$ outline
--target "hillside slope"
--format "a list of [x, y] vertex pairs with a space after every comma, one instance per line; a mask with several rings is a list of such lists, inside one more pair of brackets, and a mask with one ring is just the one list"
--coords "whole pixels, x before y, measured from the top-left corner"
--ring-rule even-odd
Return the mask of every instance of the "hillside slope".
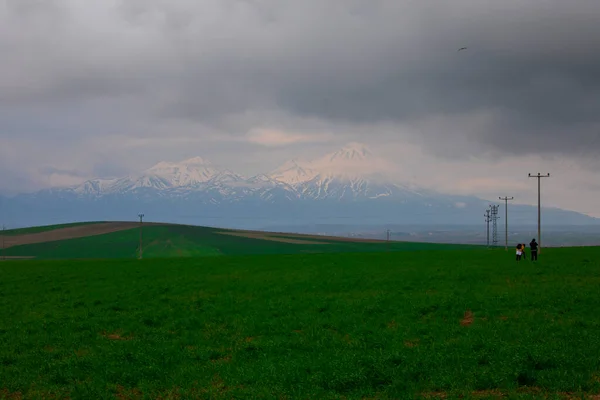
[[[142, 227], [143, 258], [166, 257], [186, 257], [261, 254], [335, 253], [357, 252], [405, 251], [425, 249], [446, 249], [469, 248], [469, 246], [400, 242], [387, 242], [376, 240], [367, 240], [306, 235], [232, 230], [182, 225], [158, 224], [149, 224]], [[11, 246], [2, 251], [5, 257], [21, 257], [49, 259], [98, 258], [134, 258], [138, 256], [140, 239], [139, 224], [123, 223], [123, 229], [116, 229], [110, 233], [89, 235], [71, 238]]]

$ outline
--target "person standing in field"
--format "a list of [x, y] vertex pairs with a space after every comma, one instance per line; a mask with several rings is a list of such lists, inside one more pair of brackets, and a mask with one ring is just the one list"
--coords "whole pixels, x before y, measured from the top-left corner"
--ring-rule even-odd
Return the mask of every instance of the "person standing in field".
[[520, 261], [521, 260], [522, 252], [522, 246], [519, 242], [516, 247], [516, 261]]
[[529, 245], [530, 245], [531, 251], [531, 260], [533, 261], [537, 261], [538, 257], [537, 258], [538, 248], [539, 244], [537, 243], [535, 238], [533, 238]]
[[523, 259], [527, 259], [526, 256], [526, 244], [524, 243], [522, 244], [521, 245], [521, 250]]

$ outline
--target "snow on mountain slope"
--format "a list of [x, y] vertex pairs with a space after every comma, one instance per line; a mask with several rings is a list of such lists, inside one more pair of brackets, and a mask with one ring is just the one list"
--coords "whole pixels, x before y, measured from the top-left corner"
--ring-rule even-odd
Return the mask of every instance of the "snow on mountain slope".
[[319, 159], [323, 162], [327, 162], [331, 164], [335, 163], [346, 162], [351, 161], [352, 163], [368, 161], [374, 158], [373, 154], [368, 147], [364, 144], [356, 142], [350, 142], [344, 146], [340, 149], [332, 153], [327, 154]]
[[317, 171], [313, 170], [310, 162], [306, 161], [302, 161], [295, 159], [293, 159], [288, 161], [274, 171], [267, 175], [267, 177], [275, 181], [293, 185], [313, 179], [318, 173]]
[[88, 194], [99, 195], [107, 191], [107, 189], [117, 182], [117, 179], [97, 179], [93, 180], [87, 181], [73, 188], [73, 191], [78, 194]]
[[178, 163], [164, 162], [160, 162], [142, 173], [142, 179], [149, 176], [163, 179], [167, 182], [168, 186], [175, 186], [173, 187], [193, 185], [200, 183], [207, 182], [221, 172], [214, 168], [210, 162], [206, 161], [200, 157], [195, 157]]
[[93, 194], [97, 195], [109, 193], [123, 193], [145, 188], [160, 190], [183, 188], [189, 189], [211, 181], [222, 184], [243, 181], [243, 177], [228, 170], [222, 171], [214, 168], [210, 162], [199, 157], [195, 157], [177, 163], [169, 162], [160, 162], [141, 173], [110, 180], [96, 180], [88, 181], [73, 189], [78, 194]]
[[227, 182], [234, 182], [243, 181], [245, 178], [228, 170], [220, 170], [215, 168], [210, 162], [199, 157], [195, 157], [178, 163], [161, 162], [150, 168], [142, 173], [142, 179], [146, 179], [149, 177], [160, 179], [166, 183], [168, 187], [179, 187], [192, 186], [210, 181]]
[[[294, 187], [304, 198], [310, 199], [321, 200], [327, 199], [334, 200], [365, 200], [383, 198], [393, 198], [402, 201], [409, 199], [416, 199], [423, 196], [419, 189], [415, 189], [408, 186], [392, 182], [386, 182], [384, 177], [379, 177], [379, 179], [369, 179], [369, 177], [349, 176], [351, 175], [342, 176], [330, 174], [328, 175], [319, 175], [310, 181], [301, 183]], [[370, 178], [375, 178], [372, 174]]]
[[394, 196], [408, 197], [419, 196], [418, 192], [407, 186], [396, 183], [391, 176], [397, 167], [386, 160], [376, 157], [368, 147], [361, 143], [351, 142], [336, 151], [307, 162], [300, 162], [293, 160], [287, 162], [268, 176], [272, 179], [287, 184], [295, 188], [306, 199], [334, 199], [338, 200], [355, 199], [371, 199]]
[[315, 178], [320, 177], [317, 181], [324, 181], [336, 179], [340, 180], [353, 181], [369, 178], [381, 181], [393, 181], [387, 176], [397, 167], [386, 160], [374, 156], [366, 145], [355, 142], [351, 142], [336, 151], [310, 161], [302, 162], [295, 160], [288, 161], [269, 175], [272, 179], [292, 185], [315, 181]]

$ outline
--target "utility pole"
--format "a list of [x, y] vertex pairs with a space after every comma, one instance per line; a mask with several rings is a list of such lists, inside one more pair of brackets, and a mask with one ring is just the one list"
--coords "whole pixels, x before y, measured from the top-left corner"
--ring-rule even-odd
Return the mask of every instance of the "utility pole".
[[140, 219], [140, 223], [139, 240], [139, 259], [142, 259], [143, 252], [142, 231], [143, 220], [144, 214], [138, 214], [138, 215]]
[[387, 250], [389, 253], [390, 247], [390, 229], [387, 229]]
[[498, 211], [499, 205], [490, 205], [491, 211], [492, 231], [492, 242], [494, 247], [496, 247], [498, 242], [497, 235], [497, 227]]
[[2, 228], [2, 259], [5, 260], [6, 260], [5, 249], [5, 226], [3, 223]]
[[485, 220], [487, 228], [487, 245], [489, 248], [489, 231], [490, 213], [490, 209], [487, 209], [486, 212], [486, 214], [484, 214], [485, 218]]
[[510, 197], [505, 196], [503, 199], [503, 197], [499, 197], [500, 200], [504, 200], [505, 202], [505, 250], [508, 251], [508, 214], [507, 209], [508, 201], [514, 199], [514, 197]]
[[542, 244], [541, 235], [541, 193], [540, 195], [541, 187], [541, 183], [540, 185], [541, 178], [546, 177], [550, 177], [550, 174], [542, 175], [538, 172], [537, 175], [533, 175], [530, 173], [527, 175], [531, 178], [532, 177], [537, 178], [538, 182], [538, 239], [537, 237], [538, 245], [538, 254], [541, 253]]

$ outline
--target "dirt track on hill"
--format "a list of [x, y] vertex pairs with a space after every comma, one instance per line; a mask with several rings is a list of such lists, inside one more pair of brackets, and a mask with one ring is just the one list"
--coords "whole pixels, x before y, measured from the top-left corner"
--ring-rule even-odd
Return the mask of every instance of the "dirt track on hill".
[[[377, 239], [373, 239], [350, 237], [343, 237], [309, 234], [286, 233], [284, 232], [260, 231], [243, 230], [230, 230], [240, 234], [250, 235], [277, 236], [283, 236], [287, 238], [297, 238], [301, 240], [309, 240], [313, 239], [322, 240], [328, 240], [340, 242], [347, 242], [370, 243], [386, 243], [386, 240]], [[227, 233], [225, 232], [218, 232], [221, 233]]]
[[[0, 235], [0, 248], [2, 241], [4, 242], [4, 248], [7, 248], [20, 245], [48, 242], [69, 239], [105, 234], [139, 227], [139, 222], [109, 222], [105, 223], [99, 223], [63, 228], [42, 232], [18, 235], [4, 236]], [[148, 223], [144, 222], [144, 226], [149, 225], [160, 225], [156, 223]]]
[[242, 237], [254, 239], [258, 239], [279, 242], [285, 243], [300, 244], [318, 244], [320, 245], [329, 243], [321, 242], [304, 240], [272, 236], [266, 233], [246, 232], [231, 232], [221, 231], [216, 233], [227, 235]]

